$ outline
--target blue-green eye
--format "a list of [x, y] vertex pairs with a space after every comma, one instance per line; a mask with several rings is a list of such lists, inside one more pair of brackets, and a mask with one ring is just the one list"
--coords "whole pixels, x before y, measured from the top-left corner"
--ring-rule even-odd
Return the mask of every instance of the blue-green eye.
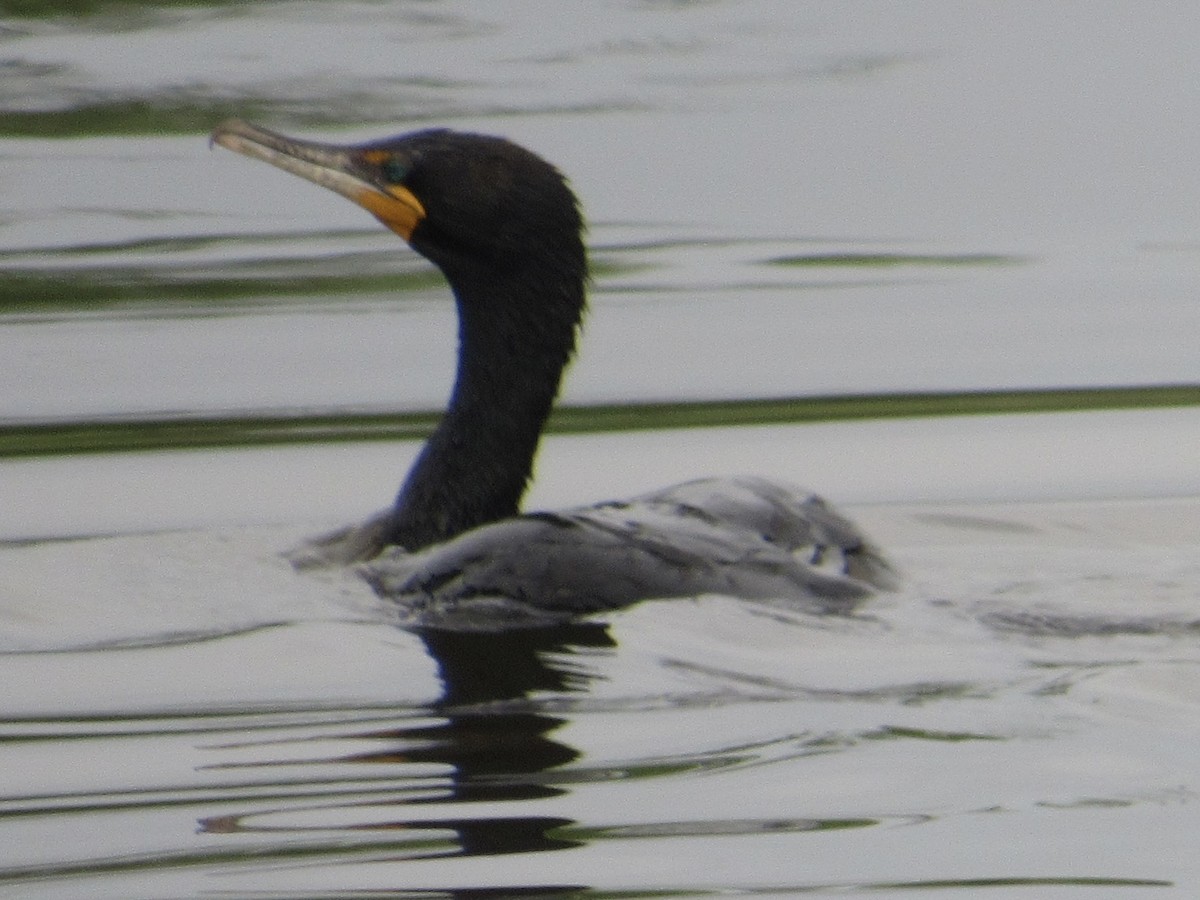
[[394, 184], [403, 182], [409, 172], [409, 166], [403, 161], [395, 158], [391, 158], [382, 165], [381, 172], [384, 178], [390, 183]]

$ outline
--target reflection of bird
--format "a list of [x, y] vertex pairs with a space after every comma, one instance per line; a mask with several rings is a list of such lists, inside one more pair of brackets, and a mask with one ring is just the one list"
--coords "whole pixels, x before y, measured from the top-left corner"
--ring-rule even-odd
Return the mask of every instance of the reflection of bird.
[[369, 560], [364, 571], [381, 595], [398, 597], [419, 621], [449, 621], [465, 627], [539, 621], [615, 607], [646, 598], [718, 593], [757, 598], [804, 598], [820, 608], [842, 608], [888, 579], [888, 567], [852, 526], [817, 499], [790, 487], [755, 478], [692, 482], [630, 500], [559, 512], [518, 515], [541, 433], [574, 346], [583, 311], [587, 268], [578, 203], [560, 173], [537, 156], [501, 138], [432, 129], [361, 145], [337, 146], [294, 140], [234, 119], [217, 126], [212, 141], [244, 155], [256, 157], [345, 195], [365, 208], [443, 271], [457, 299], [460, 344], [456, 380], [447, 411], [412, 468], [392, 508], [365, 524], [319, 541], [306, 550], [307, 562]]

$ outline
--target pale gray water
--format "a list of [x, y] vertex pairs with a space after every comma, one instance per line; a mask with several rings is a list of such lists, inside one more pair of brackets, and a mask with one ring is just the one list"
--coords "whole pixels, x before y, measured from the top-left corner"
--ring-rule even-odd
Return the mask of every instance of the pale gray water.
[[[800, 481], [845, 504], [905, 571], [907, 586], [851, 619], [829, 621], [721, 598], [643, 605], [537, 647], [518, 638], [423, 647], [350, 575], [296, 576], [278, 554], [304, 536], [386, 504], [416, 445], [396, 442], [12, 457], [0, 466], [0, 897], [179, 897], [618, 896], [1193, 897], [1197, 891], [1200, 538], [1200, 412], [1189, 407], [554, 436], [546, 443], [532, 504], [559, 505], [623, 495], [696, 475], [743, 471]], [[205, 144], [207, 129], [229, 113], [324, 137], [375, 136], [434, 123], [507, 134], [568, 171], [588, 210], [597, 275], [584, 347], [567, 386], [567, 403], [1013, 388], [1188, 385], [1200, 382], [1200, 229], [1198, 12], [1184, 3], [774, 3], [401, 3], [139, 4], [0, 22], [0, 415], [9, 432], [30, 422], [438, 408], [451, 370], [452, 308], [424, 265], [343, 200]]]

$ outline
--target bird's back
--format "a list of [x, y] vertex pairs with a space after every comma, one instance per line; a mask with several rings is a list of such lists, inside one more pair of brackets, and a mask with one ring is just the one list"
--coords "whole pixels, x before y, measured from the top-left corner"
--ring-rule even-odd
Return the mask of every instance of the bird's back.
[[780, 599], [814, 612], [849, 612], [874, 589], [892, 586], [891, 568], [855, 527], [814, 495], [778, 482], [749, 477], [688, 482], [627, 500], [548, 513], [531, 513], [475, 529], [452, 540], [412, 554], [394, 547], [362, 566], [363, 574], [381, 596], [395, 600], [408, 624], [463, 628], [497, 628], [546, 623], [626, 606], [641, 600], [720, 594], [750, 599]]

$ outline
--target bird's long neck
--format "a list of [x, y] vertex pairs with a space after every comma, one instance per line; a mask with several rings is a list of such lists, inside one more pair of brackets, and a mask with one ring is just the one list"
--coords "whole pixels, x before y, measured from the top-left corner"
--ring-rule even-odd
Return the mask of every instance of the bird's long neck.
[[387, 542], [413, 550], [449, 539], [471, 528], [515, 515], [530, 479], [541, 432], [554, 402], [564, 369], [572, 354], [584, 304], [582, 278], [578, 275], [557, 280], [541, 271], [524, 278], [512, 273], [498, 280], [493, 272], [451, 278], [459, 312], [459, 353], [456, 380], [447, 411], [423, 449], [399, 492], [391, 519]]

